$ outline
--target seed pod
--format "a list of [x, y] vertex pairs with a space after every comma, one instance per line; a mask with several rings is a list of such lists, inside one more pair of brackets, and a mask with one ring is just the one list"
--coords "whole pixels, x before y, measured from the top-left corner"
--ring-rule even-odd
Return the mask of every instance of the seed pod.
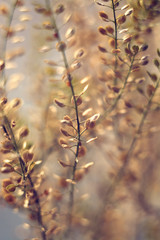
[[55, 103], [60, 107], [62, 108], [65, 107], [65, 104], [61, 103], [59, 100], [55, 99]]
[[53, 26], [50, 21], [45, 21], [44, 23], [43, 21], [43, 26], [44, 28], [49, 30], [54, 28], [53, 27]]
[[143, 44], [140, 48], [140, 51], [146, 51], [148, 49], [148, 45], [147, 44]]
[[26, 127], [22, 127], [19, 132], [19, 138], [23, 138], [27, 136], [28, 136], [29, 132], [29, 129]]
[[1, 71], [5, 68], [5, 64], [3, 60], [1, 58], [0, 61], [0, 71]]
[[3, 179], [2, 183], [2, 187], [5, 188], [9, 185], [14, 183], [9, 179]]
[[67, 131], [61, 128], [60, 130], [63, 135], [67, 137], [71, 136], [70, 135]]
[[154, 86], [149, 84], [147, 87], [147, 93], [149, 97], [155, 92], [155, 90]]
[[10, 173], [14, 171], [14, 169], [10, 166], [3, 166], [1, 169], [1, 173]]
[[3, 107], [8, 101], [9, 100], [5, 97], [4, 97], [0, 99], [0, 105]]
[[86, 148], [84, 146], [80, 146], [79, 148], [78, 157], [83, 157], [86, 153]]
[[108, 15], [103, 11], [101, 11], [100, 10], [99, 15], [102, 20], [107, 20], [108, 19]]
[[114, 32], [114, 30], [112, 26], [107, 26], [106, 29], [107, 32], [111, 34], [115, 33]]
[[122, 15], [118, 17], [117, 20], [118, 24], [123, 24], [126, 20], [126, 16], [124, 15]]
[[56, 7], [55, 12], [57, 14], [62, 14], [60, 13], [64, 12], [65, 9], [63, 4], [60, 4]]
[[13, 144], [10, 140], [6, 140], [2, 142], [2, 147], [7, 150], [13, 150], [14, 148]]
[[32, 160], [34, 155], [33, 153], [28, 151], [29, 150], [27, 150], [23, 152], [23, 155], [22, 155], [25, 162], [28, 162]]
[[100, 26], [98, 29], [99, 32], [103, 35], [107, 35], [107, 33], [105, 29], [106, 28], [104, 28]]
[[15, 198], [11, 193], [7, 193], [9, 194], [5, 194], [4, 199], [7, 203], [12, 205], [13, 204], [14, 204], [16, 199]]
[[60, 51], [64, 51], [66, 49], [66, 45], [65, 42], [61, 41], [57, 43], [56, 46], [57, 50]]

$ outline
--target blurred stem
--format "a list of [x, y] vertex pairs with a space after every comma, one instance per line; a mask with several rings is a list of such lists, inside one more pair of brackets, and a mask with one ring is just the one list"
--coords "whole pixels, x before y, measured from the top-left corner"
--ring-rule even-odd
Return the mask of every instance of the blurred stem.
[[124, 83], [113, 103], [109, 109], [107, 110], [106, 111], [103, 115], [103, 117], [98, 120], [97, 123], [100, 121], [101, 121], [110, 113], [116, 108], [118, 102], [121, 98], [124, 92], [126, 85], [128, 81], [129, 76], [130, 76], [133, 65], [136, 55], [136, 54], [132, 57], [131, 61], [128, 71], [127, 75], [126, 75]]
[[[153, 99], [155, 95], [155, 93], [158, 88], [160, 83], [160, 79], [159, 79], [156, 84], [155, 89], [149, 99], [141, 118], [138, 128], [134, 137], [135, 138], [133, 138], [127, 153], [125, 157], [125, 161], [121, 168], [119, 170], [116, 176], [110, 185], [105, 192], [104, 205], [102, 208], [100, 214], [99, 212], [99, 216], [104, 216], [105, 211], [107, 207], [116, 188], [122, 179], [128, 166], [131, 159], [131, 157], [135, 148], [136, 142], [140, 135], [146, 118], [149, 112], [152, 102]], [[93, 240], [96, 240], [100, 233], [100, 228], [97, 228], [94, 235]], [[99, 225], [101, 225], [102, 220], [103, 222], [103, 217], [100, 217], [99, 221]]]
[[[2, 50], [1, 54], [1, 58], [4, 62], [5, 64], [6, 60], [5, 58], [6, 54], [7, 47], [8, 37], [8, 32], [10, 29], [12, 22], [14, 14], [18, 0], [16, 0], [11, 4], [11, 8], [9, 14], [7, 23], [5, 27], [6, 29], [6, 31], [4, 35], [3, 42]], [[0, 73], [0, 87], [5, 91], [6, 80], [5, 75], [5, 67]]]
[[[76, 117], [76, 121], [77, 129], [76, 128], [77, 134], [77, 143], [76, 147], [74, 163], [72, 171], [72, 176], [71, 178], [74, 182], [75, 178], [75, 174], [78, 162], [78, 159], [77, 159], [79, 151], [79, 148], [81, 144], [81, 143], [80, 124], [78, 108], [77, 102], [75, 94], [74, 87], [72, 81], [72, 77], [69, 70], [69, 66], [65, 50], [61, 51], [61, 55], [62, 53], [63, 60], [67, 74], [67, 77], [70, 87], [74, 103], [75, 113]], [[68, 222], [67, 227], [66, 236], [69, 236], [71, 230], [72, 220], [72, 216], [74, 201], [74, 188], [75, 188], [74, 184], [71, 184], [71, 186], [69, 196], [69, 201], [68, 218]], [[56, 34], [57, 34], [57, 39], [59, 43], [61, 40], [61, 38], [59, 30], [57, 26], [53, 11], [50, 5], [50, 1], [49, 0], [45, 0], [46, 2], [47, 9], [52, 12], [52, 18], [51, 18], [54, 29]]]
[[[115, 41], [115, 49], [117, 49], [118, 43], [118, 35], [117, 37], [118, 33], [117, 35], [118, 31], [117, 33], [118, 28], [117, 24], [116, 13], [114, 2], [113, 0], [112, 1], [112, 5], [113, 15], [114, 21], [115, 35], [114, 37]], [[114, 72], [116, 73], [118, 65], [117, 53], [115, 53], [115, 59]], [[117, 78], [115, 73], [114, 85], [115, 84], [116, 86], [117, 82]]]

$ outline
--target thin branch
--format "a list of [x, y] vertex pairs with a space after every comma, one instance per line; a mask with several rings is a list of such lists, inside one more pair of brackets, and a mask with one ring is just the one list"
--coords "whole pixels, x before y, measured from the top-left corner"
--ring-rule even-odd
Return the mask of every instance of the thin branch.
[[[78, 161], [77, 156], [78, 158], [79, 148], [81, 144], [81, 140], [80, 125], [79, 115], [77, 102], [73, 85], [72, 81], [72, 77], [69, 71], [69, 66], [65, 50], [63, 50], [61, 51], [63, 59], [63, 60], [67, 74], [67, 77], [70, 87], [74, 103], [75, 113], [76, 117], [77, 133], [77, 143], [76, 147], [74, 163], [72, 171], [72, 176], [71, 178], [74, 182], [75, 178], [75, 174], [77, 167]], [[74, 184], [71, 184], [71, 187], [69, 195], [69, 200], [68, 219], [68, 228], [66, 234], [66, 236], [69, 236], [71, 228], [72, 222], [72, 216], [74, 201], [74, 188], [75, 188]], [[52, 12], [52, 18], [51, 18], [54, 29], [57, 35], [57, 39], [59, 43], [61, 40], [61, 38], [59, 30], [57, 26], [53, 11], [50, 5], [50, 1], [49, 0], [45, 0], [46, 2], [47, 9]]]
[[[5, 33], [3, 41], [4, 41], [3, 44], [1, 55], [1, 58], [4, 62], [5, 64], [6, 58], [6, 52], [8, 40], [8, 30], [10, 29], [12, 22], [14, 14], [18, 0], [15, 0], [12, 5], [10, 12], [10, 14], [8, 18], [8, 21], [6, 27], [6, 33]], [[1, 88], [5, 90], [6, 79], [5, 78], [5, 67], [0, 73], [0, 86], [3, 87]]]
[[[41, 235], [43, 240], [47, 240], [46, 235], [46, 230], [42, 220], [41, 208], [40, 203], [39, 197], [37, 192], [34, 186], [34, 184], [32, 180], [31, 176], [28, 172], [27, 177], [25, 176], [26, 170], [27, 170], [24, 162], [20, 154], [17, 143], [15, 138], [14, 133], [10, 125], [10, 123], [6, 115], [3, 114], [4, 124], [9, 135], [10, 135], [12, 143], [13, 143], [14, 149], [18, 156], [19, 161], [21, 168], [23, 181], [24, 179], [25, 183], [28, 177], [29, 182], [34, 194], [34, 196], [36, 200], [35, 202], [37, 207], [37, 219], [38, 223], [41, 228], [40, 231], [41, 231]], [[26, 185], [23, 187], [26, 188]]]

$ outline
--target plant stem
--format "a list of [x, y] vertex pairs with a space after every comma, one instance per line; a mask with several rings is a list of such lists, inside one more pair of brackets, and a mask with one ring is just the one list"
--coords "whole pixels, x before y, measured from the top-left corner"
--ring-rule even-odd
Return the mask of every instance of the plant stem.
[[[141, 132], [146, 118], [149, 112], [152, 102], [153, 98], [155, 95], [155, 93], [159, 86], [160, 80], [160, 79], [156, 82], [155, 90], [150, 97], [146, 106], [139, 124], [138, 128], [134, 137], [131, 143], [127, 153], [125, 157], [125, 161], [121, 168], [119, 170], [116, 176], [110, 185], [105, 192], [104, 205], [99, 213], [99, 227], [103, 221], [103, 219], [104, 213], [107, 207], [116, 188], [120, 182], [123, 177], [128, 166], [136, 144], [138, 138]], [[97, 228], [97, 229], [94, 235], [93, 240], [96, 240], [100, 233], [100, 228]]]
[[[18, 0], [15, 0], [15, 2], [13, 2], [10, 12], [10, 14], [8, 18], [8, 21], [6, 27], [6, 32], [4, 36], [4, 40], [3, 38], [4, 42], [2, 48], [1, 58], [4, 62], [5, 64], [5, 58], [7, 46], [8, 38], [8, 30], [10, 29], [12, 22], [13, 18], [17, 3]], [[5, 76], [5, 67], [0, 73], [0, 86], [1, 88], [5, 90], [4, 88], [5, 88], [6, 81]]]
[[[114, 37], [115, 41], [115, 49], [117, 49], [118, 43], [118, 35], [117, 37], [118, 34], [117, 29], [118, 31], [117, 27], [118, 28], [117, 24], [116, 13], [115, 8], [114, 1], [112, 0], [112, 5], [113, 15], [114, 21], [115, 35]], [[114, 69], [114, 73], [116, 73], [118, 65], [117, 53], [115, 53], [115, 62]], [[117, 82], [117, 78], [115, 75], [114, 83], [116, 86]]]
[[[67, 77], [70, 87], [74, 103], [74, 106], [76, 118], [76, 124], [77, 138], [78, 141], [77, 142], [76, 148], [75, 155], [74, 163], [72, 171], [72, 176], [71, 178], [74, 182], [75, 178], [75, 174], [78, 162], [77, 156], [78, 158], [79, 148], [81, 143], [80, 124], [78, 108], [77, 102], [75, 94], [74, 87], [72, 81], [72, 77], [69, 71], [69, 66], [65, 51], [64, 49], [63, 51], [61, 51], [63, 59], [63, 60], [67, 74]], [[74, 184], [71, 184], [71, 186], [69, 194], [69, 201], [68, 218], [68, 222], [67, 227], [66, 236], [69, 236], [71, 228], [72, 222], [72, 216], [74, 201]], [[48, 0], [46, 0], [46, 3], [47, 9], [51, 11], [52, 13], [52, 23], [55, 31], [57, 35], [57, 39], [59, 43], [61, 40], [61, 38], [59, 30], [57, 26], [53, 11], [50, 5], [50, 1]]]
[[[40, 202], [39, 198], [38, 193], [35, 188], [30, 174], [28, 172], [27, 177], [25, 175], [26, 171], [26, 167], [24, 162], [20, 154], [17, 144], [14, 134], [10, 125], [10, 123], [6, 115], [3, 114], [4, 122], [4, 123], [9, 135], [10, 135], [12, 143], [13, 143], [15, 152], [17, 153], [18, 157], [22, 172], [22, 177], [25, 183], [28, 177], [29, 182], [34, 194], [34, 196], [36, 200], [35, 202], [37, 207], [37, 220], [39, 225], [41, 229], [40, 228], [42, 239], [42, 240], [46, 240], [46, 230], [42, 220], [41, 209]], [[26, 185], [23, 187], [26, 188]]]

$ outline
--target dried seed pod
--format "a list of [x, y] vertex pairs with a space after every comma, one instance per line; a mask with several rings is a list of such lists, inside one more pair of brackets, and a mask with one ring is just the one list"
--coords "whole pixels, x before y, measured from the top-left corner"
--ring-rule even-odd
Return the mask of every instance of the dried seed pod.
[[108, 16], [104, 11], [100, 11], [99, 14], [99, 15], [101, 19], [106, 21], [107, 19], [108, 21]]
[[98, 46], [99, 51], [105, 53], [107, 52], [107, 49], [101, 46]]
[[64, 120], [68, 121], [68, 125], [71, 126], [73, 126], [73, 123], [71, 118], [67, 115], [65, 117], [64, 115]]
[[80, 146], [79, 148], [78, 157], [83, 157], [86, 153], [87, 150], [86, 149], [84, 146]]
[[14, 183], [9, 179], [3, 179], [2, 183], [2, 187], [5, 188], [9, 185]]
[[158, 78], [156, 74], [153, 73], [152, 75], [151, 73], [147, 71], [147, 73], [152, 81], [155, 82], [156, 82]]
[[118, 17], [117, 20], [118, 24], [120, 24], [120, 25], [124, 23], [126, 20], [126, 16], [124, 15], [122, 15]]
[[60, 177], [58, 182], [59, 186], [63, 188], [67, 188], [69, 184], [64, 177]]
[[33, 153], [28, 150], [25, 150], [22, 155], [23, 159], [26, 163], [32, 160], [34, 155]]
[[125, 16], [128, 16], [132, 14], [133, 12], [133, 8], [130, 9], [129, 9], [125, 12]]
[[85, 174], [85, 170], [83, 169], [78, 169], [80, 170], [76, 170], [75, 175], [75, 179], [76, 181], [80, 181], [84, 176]]
[[114, 48], [115, 48], [115, 39], [110, 39], [109, 41], [109, 45]]
[[11, 108], [16, 108], [20, 107], [22, 103], [21, 99], [17, 98], [13, 99], [11, 102], [10, 100], [10, 104]]
[[10, 173], [14, 171], [13, 167], [11, 166], [3, 166], [1, 169], [1, 173]]
[[14, 204], [16, 199], [15, 198], [11, 193], [6, 194], [4, 195], [4, 199], [7, 203], [12, 205], [13, 204]]
[[149, 97], [153, 95], [152, 94], [156, 91], [155, 90], [154, 86], [149, 84], [147, 87], [147, 93]]
[[13, 143], [9, 140], [6, 140], [2, 142], [2, 147], [7, 150], [13, 150], [14, 148], [14, 147]]
[[119, 49], [114, 49], [113, 48], [112, 53], [118, 53], [116, 54], [121, 53], [121, 50]]
[[132, 40], [133, 36], [131, 35], [127, 35], [123, 37], [123, 42], [126, 43], [130, 42]]
[[75, 33], [75, 29], [73, 28], [69, 28], [66, 32], [65, 36], [67, 40], [68, 39], [71, 38]]
[[51, 22], [50, 21], [46, 21], [42, 23], [42, 24], [44, 28], [49, 30], [53, 29], [53, 26]]
[[84, 49], [79, 49], [75, 52], [74, 57], [74, 58], [78, 59], [82, 57], [83, 56], [85, 52]]
[[36, 5], [34, 8], [34, 10], [38, 13], [42, 14], [46, 12], [46, 10], [43, 6], [39, 5]]
[[60, 13], [64, 12], [65, 8], [63, 4], [60, 4], [56, 7], [55, 12], [57, 14], [62, 14]]
[[5, 67], [5, 63], [1, 58], [0, 60], [0, 71], [2, 71]]
[[60, 107], [62, 108], [65, 107], [65, 104], [61, 103], [59, 100], [55, 99], [55, 103]]
[[26, 127], [22, 127], [19, 131], [19, 138], [23, 138], [27, 136], [28, 136], [29, 132], [29, 129]]
[[148, 49], [148, 45], [147, 44], [143, 44], [140, 48], [140, 51], [146, 51]]
[[114, 28], [111, 26], [107, 26], [106, 29], [107, 33], [113, 34], [114, 32]]
[[158, 60], [156, 59], [154, 59], [154, 64], [158, 69], [160, 65], [160, 64]]
[[107, 35], [106, 29], [101, 26], [98, 28], [98, 31], [103, 35]]
[[64, 51], [66, 49], [66, 45], [65, 42], [61, 41], [56, 44], [56, 49], [59, 51]]
[[67, 131], [61, 128], [60, 130], [63, 135], [67, 137], [71, 136]]
[[8, 102], [8, 99], [5, 97], [4, 97], [0, 99], [0, 106], [4, 107], [3, 106]]

